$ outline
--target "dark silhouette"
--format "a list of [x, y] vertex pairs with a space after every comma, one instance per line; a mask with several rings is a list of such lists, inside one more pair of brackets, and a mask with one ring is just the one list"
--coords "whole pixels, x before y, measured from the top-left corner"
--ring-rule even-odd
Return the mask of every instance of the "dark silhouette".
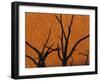
[[[64, 26], [63, 26], [63, 18], [62, 18], [62, 15], [60, 14], [60, 17], [59, 17], [56, 14], [55, 17], [60, 25], [60, 28], [61, 28], [61, 37], [60, 37], [60, 44], [59, 43], [57, 44], [57, 48], [58, 48], [57, 52], [58, 51], [58, 56], [61, 61], [63, 66], [66, 66], [69, 59], [69, 58], [72, 57], [74, 51], [74, 52], [76, 47], [79, 45], [80, 42], [81, 42], [90, 36], [88, 35], [85, 36], [80, 39], [75, 43], [75, 45], [71, 48], [71, 51], [68, 53], [68, 43], [69, 43], [69, 39], [71, 34], [71, 28], [72, 28], [73, 20], [74, 20], [74, 17], [75, 15], [72, 15], [72, 17], [69, 26], [68, 26], [68, 34], [67, 35], [65, 33], [66, 30], [64, 31]], [[60, 47], [61, 49], [59, 49]], [[67, 28], [66, 28], [67, 29]]]
[[50, 56], [51, 52], [57, 51], [57, 48], [52, 48], [54, 44], [54, 43], [49, 46], [47, 46], [47, 44], [49, 40], [51, 32], [51, 27], [46, 41], [44, 45], [43, 46], [42, 51], [39, 50], [27, 42], [28, 41], [25, 42], [27, 46], [28, 45], [33, 51], [35, 51], [38, 56], [38, 61], [37, 63], [36, 59], [26, 54], [26, 57], [33, 61], [34, 64], [38, 66], [36, 67], [45, 67], [46, 65], [45, 66], [45, 61], [49, 54]]

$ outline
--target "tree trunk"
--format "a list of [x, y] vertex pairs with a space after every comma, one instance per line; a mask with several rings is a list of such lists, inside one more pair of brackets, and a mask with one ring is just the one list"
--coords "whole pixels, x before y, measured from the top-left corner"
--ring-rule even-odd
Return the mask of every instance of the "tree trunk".
[[38, 67], [45, 67], [45, 63], [40, 63], [39, 65], [38, 63]]
[[62, 60], [62, 65], [65, 66], [67, 65], [67, 60], [65, 59]]

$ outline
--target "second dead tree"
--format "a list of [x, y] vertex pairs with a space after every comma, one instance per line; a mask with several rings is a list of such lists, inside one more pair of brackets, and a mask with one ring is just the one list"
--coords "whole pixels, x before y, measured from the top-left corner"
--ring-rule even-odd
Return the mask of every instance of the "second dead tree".
[[[71, 49], [70, 52], [68, 52], [68, 44], [69, 44], [69, 39], [71, 34], [72, 24], [73, 24], [74, 17], [75, 15], [72, 15], [71, 20], [70, 20], [70, 23], [68, 27], [68, 34], [66, 36], [65, 31], [67, 31], [67, 28], [64, 31], [63, 18], [62, 18], [62, 15], [60, 14], [60, 17], [58, 17], [56, 14], [55, 17], [57, 20], [59, 24], [61, 29], [60, 44], [59, 43], [57, 44], [57, 48], [58, 48], [58, 56], [61, 61], [63, 66], [66, 66], [67, 65], [67, 63], [70, 57], [72, 57], [74, 51], [75, 51], [75, 49], [77, 47], [77, 45], [79, 45], [80, 42], [82, 42], [84, 40], [89, 37], [89, 34], [83, 37], [77, 41]], [[66, 27], [67, 27], [67, 26]]]

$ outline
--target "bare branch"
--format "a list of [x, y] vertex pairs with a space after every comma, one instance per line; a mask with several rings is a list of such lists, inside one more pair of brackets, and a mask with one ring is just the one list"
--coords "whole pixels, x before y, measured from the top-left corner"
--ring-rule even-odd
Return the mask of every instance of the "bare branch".
[[59, 50], [56, 48], [55, 49], [51, 49], [48, 53], [49, 54], [54, 51], [55, 51]]
[[[50, 49], [46, 52], [51, 53], [53, 51], [57, 51], [58, 49], [58, 48], [54, 48], [46, 46], [46, 48]], [[59, 48], [59, 49], [60, 49], [61, 48]], [[50, 50], [50, 51], [49, 52], [49, 50]]]
[[64, 46], [63, 37], [63, 35], [66, 40], [66, 35], [64, 31], [62, 18], [62, 15], [60, 13], [60, 20], [55, 14], [55, 16], [59, 23], [62, 31], [61, 34], [61, 43], [62, 51], [62, 55], [64, 52]]
[[68, 34], [66, 39], [66, 43], [65, 46], [66, 44], [65, 49], [65, 53], [67, 53], [68, 45], [69, 40], [71, 32], [72, 25], [74, 17], [74, 15], [72, 15], [71, 21], [69, 26], [68, 29]]
[[46, 41], [44, 45], [42, 51], [42, 55], [43, 53], [45, 48], [49, 40], [51, 32], [51, 27], [50, 30]]
[[37, 55], [38, 53], [39, 59], [40, 60], [42, 60], [42, 55], [40, 51], [36, 48], [32, 46], [26, 41], [25, 43], [32, 49], [36, 52]]
[[70, 52], [67, 58], [67, 59], [71, 58], [69, 57], [72, 56], [73, 53], [78, 44], [85, 39], [89, 37], [89, 35], [86, 35], [86, 36], [77, 41]]
[[[46, 46], [46, 48], [48, 48], [52, 50], [56, 49], [58, 48], [53, 48]], [[59, 47], [59, 49], [60, 49], [60, 48]]]
[[32, 46], [26, 41], [25, 43], [36, 52], [37, 52], [38, 55], [42, 54], [41, 53], [38, 49]]
[[50, 45], [52, 46], [48, 47], [47, 45], [48, 48], [46, 52], [47, 52], [51, 51], [49, 50], [52, 49], [52, 48], [54, 44], [54, 43]]
[[52, 47], [46, 46], [46, 48], [51, 49], [52, 49]]
[[[74, 19], [74, 15], [72, 15], [71, 22], [69, 26], [69, 27], [72, 27], [73, 19]], [[70, 29], [71, 29], [72, 28], [70, 28]]]
[[63, 23], [62, 20], [62, 15], [60, 13], [60, 22]]
[[56, 51], [57, 51], [57, 48], [53, 49], [52, 50], [52, 46], [55, 44], [53, 43], [48, 49], [43, 57], [42, 63], [43, 62], [44, 62], [47, 56], [50, 55], [51, 52]]
[[51, 44], [52, 45], [48, 48], [43, 57], [42, 62], [44, 62], [44, 61], [49, 54], [48, 53], [54, 44], [55, 43]]
[[62, 15], [60, 13], [60, 19], [61, 25], [60, 23], [62, 31], [61, 40], [62, 51], [62, 55], [64, 51], [64, 45], [63, 38], [65, 31], [64, 33], [63, 26]]
[[55, 15], [56, 18], [59, 23], [61, 24], [61, 22], [59, 18]]
[[56, 18], [61, 26], [62, 34], [62, 38], [63, 36], [64, 33], [64, 37], [66, 40], [66, 35], [63, 28], [62, 16], [60, 13], [60, 19], [55, 15]]
[[[46, 52], [48, 52], [48, 54], [52, 52], [53, 51], [57, 51], [58, 48], [54, 48], [46, 46], [46, 48], [50, 49]], [[60, 48], [59, 47], [59, 49], [60, 49]], [[49, 52], [49, 50], [50, 50], [50, 51]]]
[[38, 65], [38, 63], [34, 60], [35, 59], [30, 56], [26, 55], [26, 57], [33, 61], [34, 64]]

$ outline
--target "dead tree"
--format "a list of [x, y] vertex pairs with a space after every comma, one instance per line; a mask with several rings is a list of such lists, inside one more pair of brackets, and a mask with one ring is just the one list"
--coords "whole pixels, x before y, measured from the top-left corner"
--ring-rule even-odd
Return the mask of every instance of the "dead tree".
[[26, 57], [30, 59], [30, 61], [31, 59], [33, 63], [38, 67], [45, 67], [46, 65], [45, 66], [45, 61], [49, 54], [50, 55], [52, 52], [57, 51], [57, 48], [52, 48], [54, 44], [54, 43], [49, 46], [47, 46], [47, 44], [49, 40], [51, 32], [51, 27], [46, 41], [44, 45], [43, 46], [42, 50], [41, 51], [37, 49], [37, 48], [33, 46], [29, 43], [26, 41], [26, 45], [27, 45], [34, 51], [35, 51], [38, 56], [38, 61], [37, 63], [36, 59], [26, 54]]
[[[75, 48], [79, 45], [80, 42], [82, 42], [84, 40], [89, 37], [89, 34], [85, 36], [80, 39], [75, 43], [75, 45], [72, 47], [69, 53], [68, 53], [68, 44], [69, 44], [69, 39], [71, 34], [71, 29], [72, 29], [73, 20], [74, 20], [74, 15], [73, 14], [70, 21], [70, 23], [68, 27], [68, 34], [66, 36], [65, 31], [67, 31], [67, 30], [64, 30], [64, 26], [63, 26], [63, 18], [62, 18], [62, 15], [60, 14], [60, 17], [58, 17], [56, 14], [55, 17], [59, 24], [61, 29], [60, 45], [58, 42], [57, 47], [58, 48], [58, 56], [61, 61], [63, 66], [66, 66], [69, 59], [73, 55], [73, 52], [74, 52]], [[61, 49], [59, 49], [60, 47]], [[67, 26], [66, 27], [67, 27]], [[67, 29], [67, 28], [66, 28]]]
[[86, 57], [85, 64], [88, 65], [89, 64], [88, 60], [89, 62], [89, 50], [86, 50], [86, 53], [81, 52], [78, 54], [80, 54]]

